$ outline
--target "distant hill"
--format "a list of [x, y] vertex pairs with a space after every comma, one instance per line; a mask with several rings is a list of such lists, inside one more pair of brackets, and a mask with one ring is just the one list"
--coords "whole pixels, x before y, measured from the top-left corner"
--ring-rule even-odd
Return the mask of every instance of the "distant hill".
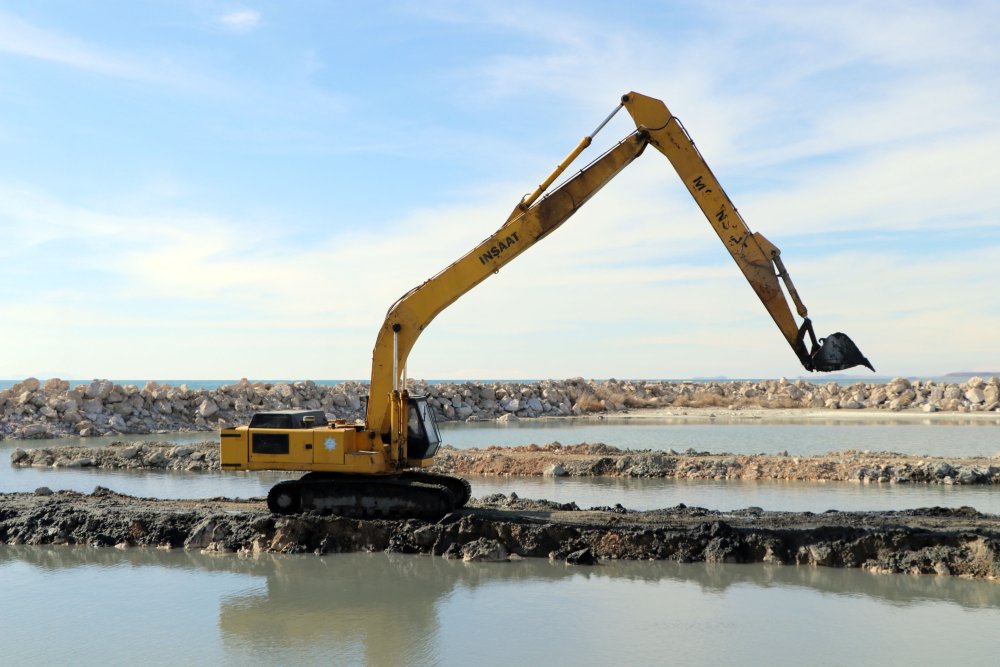
[[975, 376], [985, 377], [1000, 376], [1000, 372], [996, 371], [980, 371], [968, 372], [962, 371], [964, 372], [952, 372], [948, 373], [943, 377], [950, 378], [967, 378]]

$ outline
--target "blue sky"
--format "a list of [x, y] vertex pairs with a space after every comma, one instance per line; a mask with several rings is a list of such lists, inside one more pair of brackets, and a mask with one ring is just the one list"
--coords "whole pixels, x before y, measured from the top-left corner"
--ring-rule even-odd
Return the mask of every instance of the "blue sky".
[[[515, 204], [632, 89], [664, 100], [685, 125], [748, 223], [777, 244], [820, 333], [846, 331], [883, 375], [1000, 369], [997, 267], [1000, 263], [1000, 41], [1000, 5], [994, 2], [774, 3], [435, 2], [40, 2], [0, 4], [0, 377], [367, 378], [375, 335], [390, 303], [492, 234]], [[410, 358], [409, 375], [425, 378], [799, 376], [803, 370], [665, 160], [648, 151], [561, 229], [441, 314], [423, 335]], [[621, 113], [600, 136], [580, 166], [633, 129]]]

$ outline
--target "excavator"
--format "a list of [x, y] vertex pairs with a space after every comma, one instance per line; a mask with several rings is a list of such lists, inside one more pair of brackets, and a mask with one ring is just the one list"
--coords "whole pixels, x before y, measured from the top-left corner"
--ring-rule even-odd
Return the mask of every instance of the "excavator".
[[[472, 490], [465, 479], [428, 472], [441, 441], [435, 415], [424, 396], [410, 394], [406, 388], [406, 361], [420, 334], [440, 312], [556, 229], [650, 145], [666, 156], [806, 371], [830, 372], [862, 365], [875, 370], [849, 337], [839, 332], [818, 340], [806, 309], [782, 261], [779, 249], [758, 232], [751, 232], [677, 117], [658, 99], [630, 91], [590, 135], [585, 136], [544, 181], [520, 200], [498, 231], [436, 275], [406, 293], [390, 307], [375, 342], [365, 421], [329, 420], [321, 409], [257, 412], [246, 426], [220, 428], [221, 465], [226, 470], [272, 470], [307, 471], [302, 478], [280, 482], [269, 491], [267, 502], [271, 512], [282, 514], [316, 511], [357, 518], [439, 518], [467, 503]], [[632, 116], [636, 130], [546, 194], [550, 187], [622, 107]], [[783, 283], [803, 322], [798, 325], [779, 282]]]

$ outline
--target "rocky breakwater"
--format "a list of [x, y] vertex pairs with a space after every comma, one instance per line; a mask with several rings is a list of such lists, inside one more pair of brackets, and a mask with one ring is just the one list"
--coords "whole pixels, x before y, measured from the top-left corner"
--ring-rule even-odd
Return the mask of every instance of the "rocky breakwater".
[[[974, 377], [960, 384], [897, 378], [886, 384], [857, 383], [846, 387], [833, 382], [818, 384], [800, 380], [712, 382], [633, 381], [568, 379], [563, 381], [434, 383], [410, 381], [409, 391], [426, 395], [439, 420], [509, 420], [550, 416], [578, 416], [646, 408], [801, 408], [850, 410], [1000, 412], [1000, 379]], [[0, 393], [0, 438], [37, 438], [217, 429], [222, 424], [246, 423], [255, 411], [293, 408], [321, 409], [334, 417], [351, 421], [362, 418], [362, 401], [368, 392], [368, 383], [346, 382], [331, 386], [318, 385], [311, 381], [267, 383], [243, 381], [217, 388], [200, 390], [151, 382], [141, 386], [98, 380], [74, 386], [63, 380], [29, 378]]]
[[537, 556], [583, 565], [606, 559], [697, 561], [728, 563], [768, 563], [861, 568], [875, 572], [950, 575], [995, 579], [1000, 575], [1000, 517], [983, 515], [970, 508], [824, 514], [765, 512], [756, 507], [726, 513], [682, 506], [638, 513], [621, 508], [581, 510], [575, 506], [503, 496], [488, 497], [435, 523], [419, 521], [360, 521], [311, 513], [297, 516], [275, 516], [265, 510], [262, 501], [210, 500], [155, 500], [123, 496], [100, 488], [88, 495], [65, 491], [30, 494], [0, 494], [0, 544], [180, 548], [232, 554], [379, 551], [428, 554], [471, 561], [507, 561]]

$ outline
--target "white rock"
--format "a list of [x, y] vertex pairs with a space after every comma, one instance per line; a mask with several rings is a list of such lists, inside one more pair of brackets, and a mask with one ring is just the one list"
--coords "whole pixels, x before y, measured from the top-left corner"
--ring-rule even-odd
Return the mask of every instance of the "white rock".
[[212, 416], [218, 412], [218, 407], [216, 403], [209, 398], [205, 398], [199, 406], [197, 411], [199, 415], [205, 418]]
[[85, 391], [85, 395], [89, 398], [103, 399], [110, 395], [114, 387], [113, 383], [107, 380], [93, 380]]
[[985, 395], [983, 390], [977, 387], [978, 388], [971, 388], [966, 390], [964, 394], [965, 398], [972, 404], [980, 404], [985, 402]]
[[550, 466], [544, 470], [543, 475], [549, 477], [559, 477], [566, 476], [567, 473], [564, 467], [560, 464], [557, 463]]

